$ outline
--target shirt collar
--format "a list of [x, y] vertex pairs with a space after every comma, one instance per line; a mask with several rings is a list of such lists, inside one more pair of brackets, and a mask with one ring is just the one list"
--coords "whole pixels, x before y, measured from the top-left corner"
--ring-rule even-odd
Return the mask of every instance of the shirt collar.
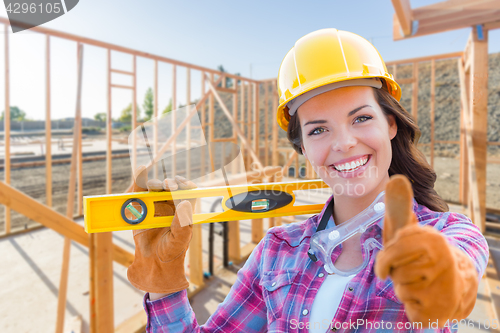
[[292, 223], [287, 225], [283, 225], [279, 227], [272, 228], [268, 231], [275, 236], [286, 241], [289, 245], [294, 247], [299, 245], [304, 239], [309, 238], [315, 233], [322, 217], [324, 215], [329, 204], [333, 198], [332, 194], [326, 202], [322, 210], [319, 214], [313, 216], [304, 221], [296, 223]]

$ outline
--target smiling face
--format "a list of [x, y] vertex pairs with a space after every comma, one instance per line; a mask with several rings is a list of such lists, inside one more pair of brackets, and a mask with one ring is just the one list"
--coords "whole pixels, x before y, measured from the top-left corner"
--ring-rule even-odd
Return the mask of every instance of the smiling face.
[[392, 158], [391, 141], [397, 133], [397, 126], [393, 115], [385, 115], [376, 100], [371, 87], [356, 86], [341, 88], [329, 91], [311, 98], [299, 107], [298, 114], [302, 135], [302, 142], [301, 147], [304, 155], [309, 161], [320, 178], [332, 188], [335, 197], [342, 196], [355, 198], [368, 196], [373, 198], [384, 189], [389, 177], [388, 172]]

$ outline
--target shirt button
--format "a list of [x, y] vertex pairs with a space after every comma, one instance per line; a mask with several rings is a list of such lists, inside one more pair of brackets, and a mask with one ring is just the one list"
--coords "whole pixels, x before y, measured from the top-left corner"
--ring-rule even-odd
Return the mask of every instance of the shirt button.
[[354, 289], [352, 287], [348, 287], [348, 290], [352, 292]]
[[274, 282], [272, 283], [272, 287], [276, 286], [276, 284], [278, 283]]
[[317, 276], [321, 278], [324, 276], [324, 273], [321, 273]]
[[337, 328], [333, 327], [330, 329], [335, 332], [337, 331]]
[[304, 309], [302, 313], [304, 316], [308, 314], [310, 312], [306, 309]]

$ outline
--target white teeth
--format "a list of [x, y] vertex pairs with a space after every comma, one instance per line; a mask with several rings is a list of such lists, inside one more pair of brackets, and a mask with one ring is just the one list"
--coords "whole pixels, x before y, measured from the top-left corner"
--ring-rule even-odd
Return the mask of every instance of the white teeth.
[[337, 165], [333, 165], [336, 170], [341, 171], [349, 170], [354, 171], [351, 169], [356, 169], [366, 164], [368, 160], [368, 157], [364, 157], [355, 161], [344, 163], [346, 164]]

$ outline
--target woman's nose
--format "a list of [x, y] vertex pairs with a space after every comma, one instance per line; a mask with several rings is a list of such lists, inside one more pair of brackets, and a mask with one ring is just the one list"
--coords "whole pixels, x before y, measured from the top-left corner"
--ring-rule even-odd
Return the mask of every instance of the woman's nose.
[[333, 141], [332, 144], [332, 149], [333, 151], [342, 152], [347, 152], [357, 144], [357, 140], [356, 138], [350, 130], [346, 129], [342, 130], [337, 131], [337, 135], [335, 136]]

